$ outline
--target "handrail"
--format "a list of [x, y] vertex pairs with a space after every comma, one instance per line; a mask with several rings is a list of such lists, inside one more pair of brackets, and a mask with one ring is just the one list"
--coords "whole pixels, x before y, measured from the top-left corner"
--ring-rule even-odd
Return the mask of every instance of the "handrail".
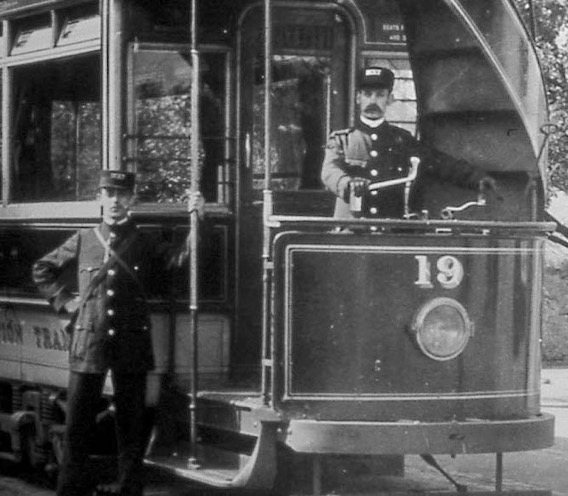
[[402, 231], [421, 231], [448, 230], [463, 231], [467, 230], [474, 231], [498, 230], [529, 231], [548, 233], [555, 231], [556, 225], [552, 222], [537, 222], [525, 221], [521, 222], [505, 221], [444, 220], [419, 220], [352, 218], [347, 219], [330, 217], [318, 217], [283, 215], [272, 215], [267, 218], [266, 222], [273, 228], [278, 228], [284, 225], [294, 225], [328, 227], [341, 227], [346, 228], [357, 227], [362, 228], [393, 229]]
[[[199, 280], [198, 276], [199, 268], [199, 216], [188, 200], [189, 225], [190, 229], [189, 240], [190, 247], [189, 264], [189, 310], [190, 314], [189, 331], [191, 343], [192, 370], [190, 387], [191, 391], [189, 411], [190, 435], [190, 453], [187, 461], [189, 466], [195, 468], [199, 465], [197, 455], [198, 436], [197, 425], [197, 398], [199, 386], [199, 353], [198, 338], [199, 332], [198, 321], [199, 309], [198, 288]], [[199, 88], [200, 80], [200, 56], [198, 48], [198, 0], [191, 0], [190, 24], [191, 28], [191, 59], [192, 63], [191, 90], [191, 132], [190, 153], [191, 159], [190, 170], [191, 178], [190, 193], [195, 194], [200, 193], [200, 183], [201, 173], [199, 160], [200, 146], [199, 140], [200, 132], [199, 112], [200, 106], [199, 100], [200, 92]]]

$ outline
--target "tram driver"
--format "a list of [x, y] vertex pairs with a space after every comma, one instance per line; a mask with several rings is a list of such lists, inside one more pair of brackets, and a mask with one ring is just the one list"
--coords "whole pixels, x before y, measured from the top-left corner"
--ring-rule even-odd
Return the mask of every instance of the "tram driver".
[[[66, 427], [63, 460], [60, 470], [57, 491], [57, 496], [87, 496], [92, 494], [92, 476], [87, 469], [90, 441], [94, 436], [99, 405], [106, 374], [110, 369], [113, 383], [118, 455], [118, 478], [116, 483], [98, 485], [96, 495], [143, 496], [143, 457], [151, 429], [150, 409], [145, 402], [148, 371], [154, 367], [149, 310], [145, 295], [152, 284], [156, 284], [156, 275], [165, 273], [168, 268], [180, 264], [188, 255], [188, 244], [175, 246], [170, 243], [156, 242], [139, 231], [128, 213], [134, 198], [135, 174], [127, 172], [105, 170], [101, 174], [98, 197], [103, 213], [102, 222], [96, 227], [83, 229], [72, 236], [60, 246], [37, 261], [33, 267], [33, 278], [40, 291], [59, 314], [72, 314], [69, 385], [67, 395]], [[68, 268], [76, 266], [80, 297], [75, 299], [65, 275]], [[202, 214], [203, 200], [200, 194], [190, 194], [190, 209]]]
[[365, 199], [362, 212], [363, 217], [402, 218], [404, 211], [403, 185], [379, 191], [369, 191], [369, 186], [374, 182], [400, 178], [408, 175], [411, 157], [417, 157], [420, 161], [417, 183], [421, 181], [427, 173], [451, 183], [474, 190], [496, 190], [496, 181], [482, 170], [462, 160], [458, 160], [418, 142], [409, 132], [386, 121], [385, 116], [387, 108], [393, 100], [392, 92], [395, 78], [394, 73], [386, 67], [369, 67], [362, 70], [359, 75], [356, 99], [359, 114], [354, 127], [333, 132], [329, 137], [320, 177], [327, 189], [336, 194], [335, 217], [350, 218], [354, 216], [349, 204], [351, 194]]

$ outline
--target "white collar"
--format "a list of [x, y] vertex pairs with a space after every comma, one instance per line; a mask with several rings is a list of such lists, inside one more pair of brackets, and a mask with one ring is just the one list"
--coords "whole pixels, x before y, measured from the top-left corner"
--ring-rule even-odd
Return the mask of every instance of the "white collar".
[[384, 117], [380, 119], [369, 119], [361, 115], [360, 118], [361, 122], [367, 126], [371, 128], [377, 128], [386, 121]]
[[109, 222], [105, 219], [103, 219], [103, 222], [108, 226], [112, 228], [113, 228], [124, 225], [125, 224], [130, 220], [128, 214], [127, 216], [117, 221], [111, 222]]

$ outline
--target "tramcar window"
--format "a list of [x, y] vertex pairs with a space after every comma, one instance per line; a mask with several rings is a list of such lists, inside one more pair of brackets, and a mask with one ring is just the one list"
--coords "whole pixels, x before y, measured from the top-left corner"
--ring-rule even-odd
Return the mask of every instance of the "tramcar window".
[[[272, 122], [270, 128], [272, 142], [270, 156], [274, 189], [296, 190], [321, 188], [319, 174], [326, 136], [331, 129], [346, 125], [347, 119], [347, 103], [349, 55], [349, 29], [345, 18], [334, 9], [324, 10], [275, 8], [274, 17], [272, 76]], [[252, 158], [253, 188], [263, 189], [264, 165], [264, 83], [261, 40], [262, 12], [258, 8], [249, 14], [243, 29], [246, 58], [243, 72], [246, 91], [251, 91], [253, 113], [252, 118]]]
[[[3, 296], [28, 296], [37, 294], [37, 289], [33, 283], [31, 276], [31, 270], [33, 262], [62, 243], [74, 233], [73, 229], [22, 230], [21, 228], [1, 228], [0, 235], [2, 242], [0, 249], [0, 291]], [[68, 279], [71, 288], [76, 288], [76, 275], [74, 278], [72, 267], [63, 276]]]
[[11, 175], [11, 200], [18, 202], [93, 200], [96, 189], [96, 178], [101, 162], [101, 115], [99, 79], [99, 56], [85, 56], [73, 59], [67, 59], [18, 67], [14, 69], [14, 86], [17, 92], [13, 123], [14, 128], [13, 157]]
[[[183, 201], [191, 182], [191, 92], [192, 70], [189, 54], [183, 49], [142, 47], [134, 46], [131, 52], [131, 106], [129, 118], [128, 166], [137, 172], [139, 180], [138, 195], [141, 202], [175, 203]], [[225, 190], [227, 175], [227, 154], [228, 142], [226, 137], [225, 114], [227, 54], [204, 52], [202, 58], [200, 117], [201, 127], [200, 157], [202, 174], [202, 190], [207, 201], [214, 202], [227, 202]]]
[[371, 66], [390, 67], [396, 74], [396, 82], [393, 91], [393, 101], [387, 109], [386, 116], [387, 120], [393, 124], [406, 129], [414, 135], [416, 131], [416, 123], [417, 113], [416, 94], [412, 72], [408, 58], [402, 54], [389, 54], [388, 58], [383, 55], [375, 55], [366, 59], [365, 66]]
[[416, 102], [416, 94], [406, 41], [406, 35], [398, 2], [391, 0], [376, 0], [372, 2], [359, 2], [361, 28], [357, 34], [364, 49], [362, 55], [361, 66], [365, 67], [372, 66], [387, 67], [393, 70], [396, 76], [396, 81], [393, 91], [393, 102], [388, 106], [386, 116], [388, 121], [415, 134], [416, 130], [417, 107]]
[[[301, 55], [275, 55], [273, 63], [274, 70], [272, 91], [273, 107], [271, 164], [273, 173], [273, 188], [278, 189], [316, 189], [320, 187], [319, 170], [322, 158], [322, 147], [329, 125], [326, 118], [328, 99], [330, 91], [330, 57]], [[263, 188], [264, 153], [263, 146], [264, 140], [262, 106], [255, 104], [255, 111], [253, 160], [254, 172], [254, 188]], [[264, 89], [261, 82], [255, 89], [255, 101], [259, 103], [264, 99]]]

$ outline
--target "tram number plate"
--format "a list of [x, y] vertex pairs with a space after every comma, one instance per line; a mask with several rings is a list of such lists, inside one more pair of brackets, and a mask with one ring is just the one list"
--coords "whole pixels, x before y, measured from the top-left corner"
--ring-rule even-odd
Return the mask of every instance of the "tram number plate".
[[[426, 255], [415, 255], [415, 259], [417, 263], [417, 278], [414, 284], [420, 288], [426, 289], [433, 288], [435, 283], [439, 284], [444, 289], [454, 289], [458, 287], [463, 280], [464, 274], [463, 266], [459, 259], [450, 255], [445, 255], [433, 260]], [[434, 264], [434, 273], [431, 269]]]

